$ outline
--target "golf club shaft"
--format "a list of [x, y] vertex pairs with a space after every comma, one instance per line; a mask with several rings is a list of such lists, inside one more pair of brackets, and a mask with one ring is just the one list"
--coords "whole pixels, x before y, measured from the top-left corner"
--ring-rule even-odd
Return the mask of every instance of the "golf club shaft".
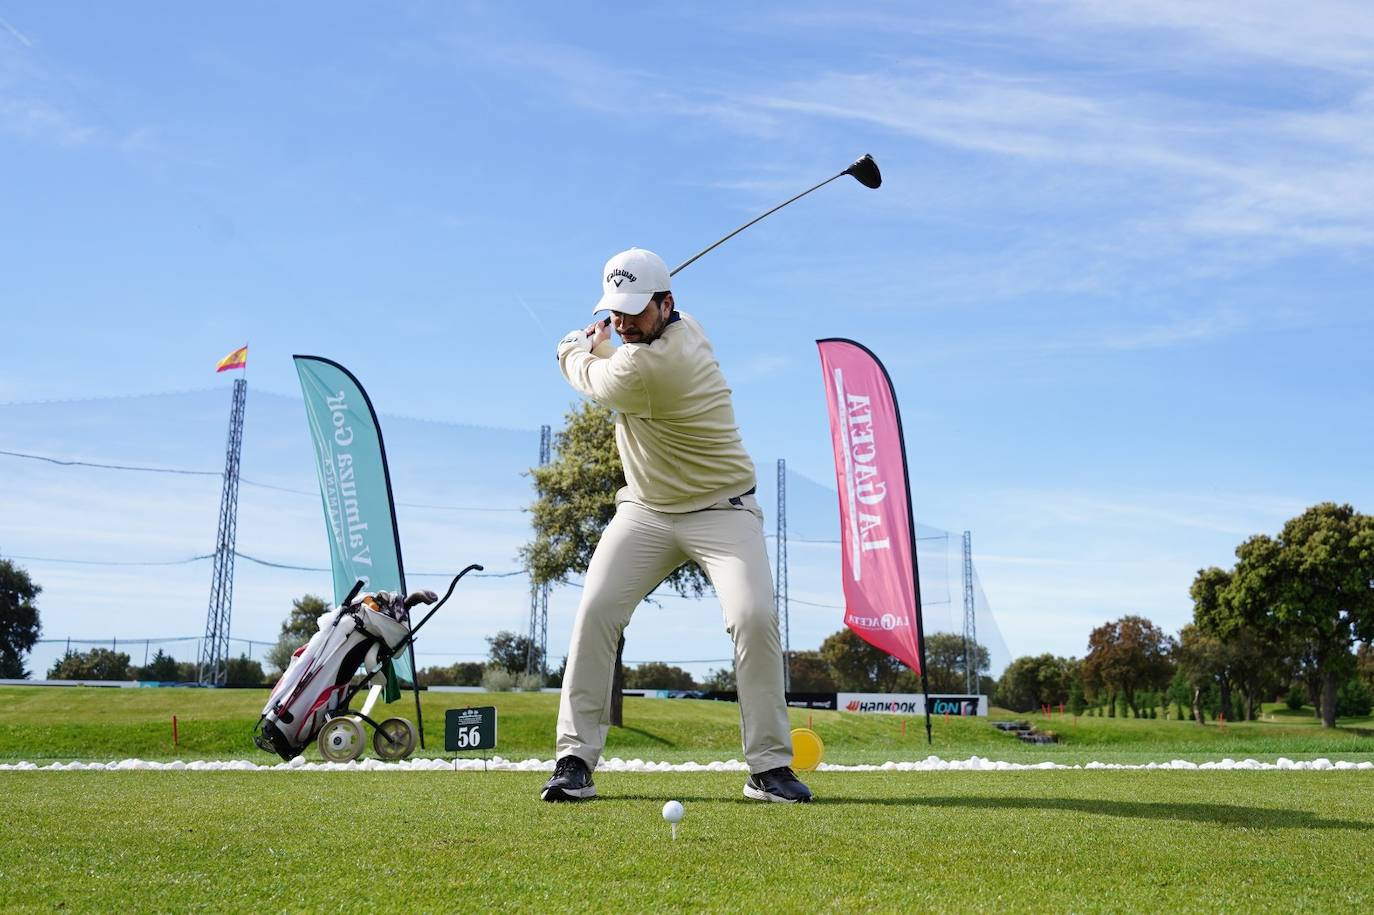
[[[848, 171], [843, 171], [798, 194], [758, 216], [737, 228], [694, 255], [671, 270], [669, 276], [673, 276], [703, 256], [741, 232], [770, 215], [836, 179], [845, 175]], [[609, 315], [601, 322], [607, 326], [611, 323], [612, 319]]]
[[741, 232], [775, 212], [846, 174], [848, 170], [844, 170], [785, 201], [737, 228], [694, 255], [670, 271], [670, 278], [703, 256]]
[[[842, 176], [851, 175], [868, 187], [877, 188], [881, 182], [881, 176], [871, 156], [865, 155], [842, 171], [785, 201], [737, 228], [694, 255], [671, 270], [669, 276], [673, 276], [703, 256], [741, 232], [770, 215]], [[610, 326], [612, 318], [608, 315], [601, 323]]]

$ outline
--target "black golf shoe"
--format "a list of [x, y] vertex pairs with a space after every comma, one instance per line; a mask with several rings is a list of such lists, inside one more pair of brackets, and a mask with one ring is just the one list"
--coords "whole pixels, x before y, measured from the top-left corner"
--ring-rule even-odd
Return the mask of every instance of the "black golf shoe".
[[803, 803], [811, 801], [812, 795], [808, 787], [797, 778], [789, 767], [780, 767], [759, 773], [750, 775], [743, 788], [743, 793], [746, 798], [763, 801], [785, 803]]
[[559, 759], [556, 764], [554, 774], [543, 787], [540, 796], [542, 800], [550, 802], [574, 801], [592, 798], [596, 793], [589, 769], [584, 761], [573, 755], [568, 755]]

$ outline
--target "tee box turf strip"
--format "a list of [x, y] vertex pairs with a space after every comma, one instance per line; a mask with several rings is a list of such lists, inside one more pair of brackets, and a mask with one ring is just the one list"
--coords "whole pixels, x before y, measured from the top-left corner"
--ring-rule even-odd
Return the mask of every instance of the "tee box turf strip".
[[[7, 911], [327, 910], [332, 911], [984, 911], [1371, 911], [1374, 896], [1366, 871], [1374, 835], [1374, 772], [1109, 771], [936, 772], [817, 772], [807, 777], [818, 799], [808, 806], [744, 801], [741, 773], [598, 773], [598, 800], [554, 806], [536, 799], [546, 773], [489, 772], [13, 772], [0, 774], [6, 821], [0, 836], [0, 878]], [[669, 797], [686, 807], [674, 842], [660, 812]]]
[[[597, 801], [553, 806], [537, 800], [546, 772], [0, 771], [0, 879], [7, 911], [281, 910], [552, 911], [943, 911], [1368, 911], [1374, 904], [1367, 868], [1374, 837], [1374, 770], [1353, 771], [1218, 771], [814, 772], [805, 776], [818, 798], [810, 806], [767, 805], [742, 799], [743, 772], [597, 772]], [[893, 717], [793, 710], [793, 726], [811, 725], [825, 738], [827, 762], [846, 764], [977, 756], [1027, 763], [1135, 763], [1232, 758], [1370, 760], [1372, 740], [1355, 729], [1323, 730], [1303, 716], [1219, 727], [1151, 720], [1040, 718], [1039, 726], [1061, 732], [1061, 744], [1032, 748], [994, 730], [987, 719], [935, 721], [935, 746]], [[266, 692], [234, 690], [99, 690], [0, 688], [0, 762], [142, 759], [276, 761], [252, 747], [248, 736]], [[727, 703], [630, 699], [624, 728], [613, 729], [606, 755], [681, 762], [738, 758], [738, 709]], [[549, 694], [424, 694], [430, 754], [442, 754], [444, 710], [477, 703], [499, 707], [501, 756], [549, 760], [557, 698]], [[675, 843], [660, 811], [669, 798], [686, 806]], [[171, 715], [180, 722], [180, 747], [171, 743]]]
[[[791, 709], [792, 727], [812, 726], [824, 740], [827, 763], [878, 764], [891, 760], [916, 760], [934, 754], [946, 759], [989, 758], [1025, 763], [1164, 762], [1177, 758], [1195, 761], [1254, 758], [1272, 763], [1280, 757], [1374, 760], [1374, 723], [1369, 719], [1342, 721], [1354, 728], [1320, 729], [1310, 714], [1284, 714], [1285, 710], [1265, 710], [1275, 720], [1202, 727], [1190, 722], [1032, 715], [1038, 728], [1057, 732], [1059, 744], [1028, 746], [990, 726], [988, 718], [934, 720], [934, 745], [927, 746], [922, 726], [903, 727], [900, 717]], [[267, 690], [107, 689], [0, 687], [0, 763], [26, 761], [42, 764], [60, 760], [248, 760], [268, 765], [278, 759], [253, 747], [250, 735], [267, 696]], [[738, 707], [724, 702], [626, 698], [624, 728], [612, 728], [605, 755], [673, 762], [724, 760], [740, 757]], [[508, 759], [551, 758], [558, 695], [541, 693], [422, 693], [427, 748], [418, 755], [443, 756], [443, 727], [446, 710], [474, 705], [494, 705], [500, 715], [500, 741], [494, 752]], [[178, 717], [178, 744], [173, 743], [172, 716]], [[318, 752], [311, 748], [305, 758], [319, 761]], [[992, 720], [1018, 717], [999, 712]]]

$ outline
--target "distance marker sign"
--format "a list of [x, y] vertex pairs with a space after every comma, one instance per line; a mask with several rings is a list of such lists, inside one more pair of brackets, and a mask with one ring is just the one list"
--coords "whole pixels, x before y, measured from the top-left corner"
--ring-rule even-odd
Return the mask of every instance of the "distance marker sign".
[[497, 741], [497, 712], [495, 706], [479, 707], [447, 710], [445, 717], [445, 750], [449, 752], [457, 752], [494, 749]]

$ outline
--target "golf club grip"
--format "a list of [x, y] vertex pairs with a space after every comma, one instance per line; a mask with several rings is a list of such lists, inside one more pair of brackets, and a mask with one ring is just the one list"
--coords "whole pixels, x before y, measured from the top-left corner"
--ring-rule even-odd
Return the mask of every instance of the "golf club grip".
[[362, 579], [358, 579], [340, 606], [346, 606], [351, 603], [364, 586], [364, 582]]

